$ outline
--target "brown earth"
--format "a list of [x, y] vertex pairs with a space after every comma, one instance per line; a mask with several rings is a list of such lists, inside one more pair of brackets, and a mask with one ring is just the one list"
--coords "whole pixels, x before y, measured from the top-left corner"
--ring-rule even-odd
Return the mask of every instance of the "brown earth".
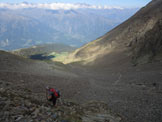
[[48, 85], [56, 88], [60, 90], [62, 94], [62, 98], [72, 100], [77, 103], [86, 103], [89, 101], [99, 101], [96, 103], [105, 102], [108, 106], [109, 110], [120, 117], [122, 122], [154, 122], [152, 121], [161, 122], [162, 120], [162, 83], [161, 85], [162, 77], [162, 65], [160, 62], [147, 64], [134, 67], [134, 66], [116, 68], [110, 67], [106, 67], [102, 70], [96, 69], [89, 69], [85, 67], [81, 67], [77, 65], [60, 65], [56, 67], [56, 63], [49, 63], [37, 61], [33, 61], [28, 59], [24, 59], [20, 57], [1, 51], [0, 66], [0, 73], [1, 89], [7, 89], [7, 91], [13, 90], [15, 94], [21, 94], [28, 98], [36, 99], [38, 101], [43, 105], [46, 103], [45, 90], [45, 86]]

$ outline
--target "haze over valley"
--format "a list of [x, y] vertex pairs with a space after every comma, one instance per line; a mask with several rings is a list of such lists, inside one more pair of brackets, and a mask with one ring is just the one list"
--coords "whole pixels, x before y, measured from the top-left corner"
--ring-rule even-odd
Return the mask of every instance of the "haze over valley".
[[24, 48], [36, 45], [52, 43], [60, 43], [76, 47], [79, 47], [103, 35], [107, 32], [127, 19], [135, 13], [139, 8], [119, 8], [115, 7], [105, 8], [93, 8], [89, 5], [75, 4], [71, 4], [71, 6], [80, 6], [80, 8], [67, 8], [69, 4], [64, 4], [65, 7], [53, 9], [50, 6], [60, 4], [56, 3], [50, 4], [44, 9], [45, 4], [42, 4], [40, 8], [38, 4], [20, 3], [15, 5], [9, 4], [0, 4], [0, 49], [8, 50], [12, 50], [22, 48]]

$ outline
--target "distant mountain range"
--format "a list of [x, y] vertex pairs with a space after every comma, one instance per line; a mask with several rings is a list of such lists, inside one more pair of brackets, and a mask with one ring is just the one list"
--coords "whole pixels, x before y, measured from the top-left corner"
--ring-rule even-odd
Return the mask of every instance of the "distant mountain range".
[[11, 8], [19, 4], [14, 5], [10, 4], [0, 4], [0, 49], [9, 50], [28, 47], [35, 45], [41, 44], [52, 43], [61, 43], [73, 46], [78, 47], [103, 35], [110, 30], [134, 14], [139, 8], [130, 9], [112, 8], [97, 8], [88, 7], [88, 5], [74, 5], [77, 6], [87, 6], [87, 7], [75, 9], [62, 9], [58, 8], [58, 9], [34, 7], [27, 7], [30, 5], [27, 3], [23, 3], [23, 6], [28, 6], [24, 8]]

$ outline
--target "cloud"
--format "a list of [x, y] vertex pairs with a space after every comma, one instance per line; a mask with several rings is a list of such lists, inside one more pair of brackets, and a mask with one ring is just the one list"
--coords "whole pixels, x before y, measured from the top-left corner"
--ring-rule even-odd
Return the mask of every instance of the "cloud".
[[45, 4], [40, 3], [34, 4], [24, 3], [14, 4], [4, 3], [0, 3], [0, 8], [4, 8], [15, 9], [32, 8], [37, 8], [50, 9], [55, 10], [62, 9], [66, 10], [73, 9], [80, 9], [84, 8], [95, 9], [124, 9], [120, 7], [104, 6], [100, 6], [84, 4], [79, 4], [63, 3], [43, 3]]

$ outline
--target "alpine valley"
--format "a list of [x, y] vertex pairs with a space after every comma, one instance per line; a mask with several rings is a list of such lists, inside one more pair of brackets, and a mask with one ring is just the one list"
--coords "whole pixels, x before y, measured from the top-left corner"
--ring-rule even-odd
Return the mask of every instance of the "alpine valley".
[[[79, 47], [86, 43], [95, 39], [103, 35], [108, 31], [127, 19], [135, 13], [139, 8], [134, 8], [130, 9], [126, 8], [99, 8], [101, 9], [95, 8], [90, 8], [89, 5], [76, 4], [75, 6], [85, 6], [80, 8], [71, 8], [67, 9], [59, 8], [54, 9], [49, 7], [45, 8], [41, 7], [37, 7], [40, 5], [34, 4], [30, 4], [25, 2], [18, 4], [0, 4], [0, 49], [11, 50], [28, 47], [35, 45], [54, 43], [60, 43], [72, 46]], [[50, 6], [57, 3], [47, 4]], [[25, 8], [21, 6], [26, 6]], [[69, 5], [64, 5], [67, 6]]]

